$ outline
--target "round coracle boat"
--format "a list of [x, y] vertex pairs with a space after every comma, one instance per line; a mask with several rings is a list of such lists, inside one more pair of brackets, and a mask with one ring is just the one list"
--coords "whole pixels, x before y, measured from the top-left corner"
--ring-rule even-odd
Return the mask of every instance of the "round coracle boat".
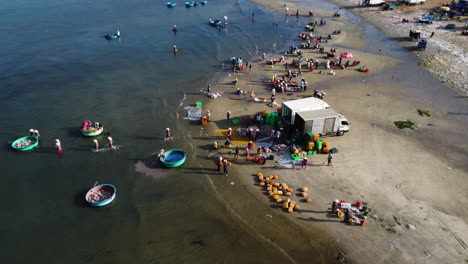
[[85, 200], [92, 206], [94, 206], [98, 207], [107, 205], [113, 201], [116, 195], [116, 187], [110, 184], [102, 184], [96, 186], [92, 188], [87, 192], [85, 196]]

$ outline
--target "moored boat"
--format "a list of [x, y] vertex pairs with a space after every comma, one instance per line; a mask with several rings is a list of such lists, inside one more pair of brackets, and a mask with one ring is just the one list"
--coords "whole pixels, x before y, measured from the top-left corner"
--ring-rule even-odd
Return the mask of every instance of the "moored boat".
[[196, 2], [185, 2], [185, 6], [188, 7], [193, 7], [195, 3]]
[[199, 2], [203, 5], [207, 4], [207, 1], [201, 1]]
[[167, 7], [175, 7], [176, 5], [176, 3], [174, 2], [168, 2], [166, 3]]
[[80, 129], [81, 132], [83, 136], [97, 136], [99, 135], [103, 132], [104, 128], [102, 123], [96, 122], [89, 124], [90, 123], [89, 121], [85, 121]]
[[20, 151], [28, 151], [38, 147], [39, 143], [39, 139], [37, 137], [33, 136], [27, 136], [16, 139], [15, 141], [13, 141], [11, 145], [13, 149]]
[[95, 186], [88, 191], [85, 196], [85, 200], [92, 206], [96, 206], [98, 207], [107, 205], [113, 201], [116, 195], [116, 187], [110, 184], [103, 184]]
[[186, 158], [186, 154], [183, 150], [177, 149], [172, 149], [174, 150], [169, 150], [165, 152], [164, 153], [160, 158], [160, 161], [167, 167], [176, 167], [180, 166], [185, 162]]

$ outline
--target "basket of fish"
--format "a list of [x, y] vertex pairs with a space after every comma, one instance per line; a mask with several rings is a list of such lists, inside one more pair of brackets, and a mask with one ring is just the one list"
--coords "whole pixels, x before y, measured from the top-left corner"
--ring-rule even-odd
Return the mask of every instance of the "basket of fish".
[[27, 137], [22, 137], [14, 141], [13, 141], [11, 145], [13, 149], [20, 151], [28, 151], [38, 147], [39, 143], [39, 141], [37, 137], [33, 136], [25, 136]]

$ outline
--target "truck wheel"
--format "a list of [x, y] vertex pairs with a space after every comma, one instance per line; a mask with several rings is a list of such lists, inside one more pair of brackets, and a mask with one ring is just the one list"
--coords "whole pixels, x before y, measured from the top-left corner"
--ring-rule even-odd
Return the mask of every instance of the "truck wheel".
[[338, 130], [337, 135], [340, 136], [344, 135], [344, 132], [343, 131], [339, 131]]

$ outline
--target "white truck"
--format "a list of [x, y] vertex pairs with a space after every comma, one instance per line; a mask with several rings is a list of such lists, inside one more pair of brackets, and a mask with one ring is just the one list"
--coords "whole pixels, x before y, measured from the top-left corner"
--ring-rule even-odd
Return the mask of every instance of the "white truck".
[[281, 117], [289, 124], [294, 125], [295, 121], [295, 117], [297, 112], [314, 110], [319, 110], [324, 109], [331, 108], [327, 103], [320, 99], [313, 97], [308, 98], [288, 101], [282, 103]]
[[383, 0], [364, 0], [364, 5], [369, 6], [373, 6], [382, 5], [387, 1]]
[[400, 0], [400, 2], [405, 3], [410, 5], [423, 4], [424, 4], [426, 0]]
[[328, 109], [315, 110], [299, 112], [296, 113], [295, 123], [295, 127], [299, 129], [304, 134], [309, 133], [323, 135], [336, 135], [340, 136], [344, 135], [344, 133], [349, 131], [350, 124], [346, 118], [329, 107]]

